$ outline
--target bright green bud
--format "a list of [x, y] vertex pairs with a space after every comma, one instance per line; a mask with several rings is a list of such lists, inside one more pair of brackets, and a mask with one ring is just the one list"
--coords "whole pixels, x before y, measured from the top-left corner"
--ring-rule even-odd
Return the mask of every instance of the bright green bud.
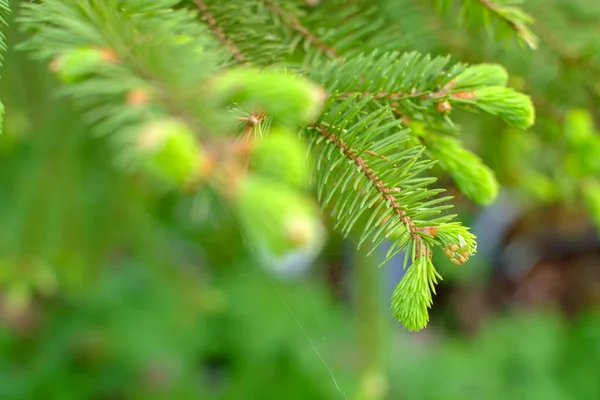
[[193, 133], [184, 123], [174, 119], [167, 119], [160, 121], [152, 122], [143, 127], [137, 138], [136, 144], [142, 159], [143, 168], [150, 174], [161, 181], [169, 185], [184, 186], [198, 177], [205, 159], [202, 150]]
[[460, 141], [450, 137], [441, 136], [437, 136], [427, 143], [427, 150], [432, 154], [434, 158], [439, 160], [440, 166], [450, 174], [461, 191], [478, 204], [487, 205], [494, 201], [498, 194], [499, 186], [494, 173], [490, 168], [486, 166], [478, 156], [463, 147]]
[[309, 181], [309, 173], [310, 169], [307, 160], [307, 146], [297, 135], [284, 128], [273, 128], [269, 132], [262, 140], [258, 139], [251, 152], [251, 167], [254, 172], [263, 176], [271, 178], [298, 188], [305, 188]]
[[250, 175], [245, 178], [234, 201], [235, 210], [240, 219], [244, 233], [266, 266], [275, 269], [303, 269], [317, 256], [323, 245], [325, 230], [320, 217], [320, 211], [318, 205], [310, 198], [288, 186], [272, 180]]
[[70, 83], [75, 81], [91, 73], [100, 65], [116, 61], [116, 56], [111, 50], [87, 47], [80, 48], [68, 51], [53, 60], [50, 67], [52, 71], [57, 73], [60, 78], [65, 82]]
[[269, 115], [275, 123], [291, 125], [311, 123], [317, 117], [321, 109], [325, 94], [323, 89], [302, 77], [291, 73], [270, 71], [262, 71], [251, 69], [232, 69], [215, 79], [212, 87], [217, 97], [228, 103], [239, 103], [251, 109], [257, 109]]
[[509, 124], [521, 129], [526, 129], [533, 125], [535, 118], [535, 112], [532, 101], [529, 96], [518, 92], [511, 88], [500, 86], [490, 86], [470, 91], [456, 92], [450, 96], [451, 103], [459, 104], [471, 105], [490, 114], [498, 116]]
[[506, 69], [500, 65], [483, 63], [484, 64], [472, 65], [467, 68], [455, 78], [455, 82], [452, 86], [453, 89], [463, 89], [476, 88], [482, 86], [506, 86], [509, 77]]
[[391, 309], [394, 316], [410, 331], [417, 331], [426, 327], [428, 323], [429, 319], [428, 309], [433, 305], [432, 292], [435, 293], [435, 285], [441, 278], [432, 263], [431, 259], [426, 255], [415, 259], [401, 280], [396, 287], [391, 298]]
[[440, 224], [436, 232], [436, 238], [441, 242], [444, 253], [450, 260], [454, 264], [460, 265], [466, 262], [477, 250], [476, 236], [469, 231], [469, 228], [457, 222]]
[[534, 124], [535, 118], [535, 113], [533, 104], [529, 96], [515, 91], [511, 88], [496, 86], [490, 86], [475, 91], [475, 103], [476, 107], [493, 115], [497, 115], [509, 124], [521, 129], [525, 129], [530, 127]]

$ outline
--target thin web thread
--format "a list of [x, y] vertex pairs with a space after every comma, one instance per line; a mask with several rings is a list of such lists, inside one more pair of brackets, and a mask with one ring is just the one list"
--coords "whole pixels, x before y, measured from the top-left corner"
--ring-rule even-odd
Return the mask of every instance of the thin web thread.
[[[323, 356], [310, 337], [308, 333], [287, 301], [272, 278], [264, 269], [260, 268], [262, 272], [266, 277], [275, 290], [279, 297], [286, 307], [301, 330], [310, 345], [319, 358], [321, 362], [328, 372], [339, 394], [346, 400], [348, 400], [346, 393], [341, 388], [332, 369], [328, 365]], [[258, 257], [255, 253], [252, 247], [240, 228], [237, 222], [220, 197], [218, 197], [220, 203], [229, 216], [239, 232], [245, 244], [248, 251], [257, 263], [260, 264], [260, 261]], [[324, 336], [322, 329], [321, 332]]]

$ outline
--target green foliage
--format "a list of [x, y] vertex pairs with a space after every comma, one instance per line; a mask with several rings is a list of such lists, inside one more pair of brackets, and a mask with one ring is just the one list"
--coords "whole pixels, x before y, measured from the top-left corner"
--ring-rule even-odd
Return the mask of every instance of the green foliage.
[[487, 166], [482, 161], [479, 157], [463, 147], [461, 142], [451, 137], [446, 137], [429, 133], [426, 138], [428, 144], [427, 149], [431, 154], [433, 158], [440, 160], [440, 166], [450, 174], [461, 191], [475, 202], [483, 205], [492, 203], [497, 197], [499, 186], [493, 171]]
[[432, 292], [435, 293], [435, 286], [441, 277], [436, 270], [428, 256], [429, 249], [425, 247], [421, 250], [424, 254], [414, 260], [412, 265], [408, 269], [405, 275], [394, 290], [392, 297], [392, 311], [395, 317], [402, 322], [407, 329], [412, 331], [421, 329], [426, 326], [429, 319], [427, 308], [430, 308], [433, 302], [432, 297]]
[[503, 67], [497, 64], [484, 64], [472, 65], [456, 77], [454, 87], [458, 89], [471, 90], [481, 86], [506, 86], [508, 82], [508, 71]]
[[252, 146], [250, 157], [250, 167], [252, 171], [260, 175], [267, 176], [297, 188], [306, 188], [310, 180], [310, 172], [309, 163], [306, 156], [308, 150], [306, 144], [302, 141], [298, 140], [297, 135], [288, 129], [280, 127], [270, 129], [268, 135], [261, 139], [256, 139]]
[[472, 104], [476, 107], [491, 114], [499, 116], [508, 123], [520, 129], [525, 129], [532, 126], [535, 118], [533, 105], [529, 97], [515, 91], [511, 88], [490, 86], [473, 91], [473, 98], [455, 98], [454, 100], [458, 103]]
[[136, 139], [136, 148], [139, 152], [140, 162], [143, 169], [163, 183], [169, 186], [178, 186], [184, 188], [188, 186], [202, 174], [203, 165], [205, 161], [200, 146], [197, 142], [192, 131], [181, 121], [173, 120], [163, 120], [161, 121], [154, 121], [143, 127]]
[[265, 66], [276, 64], [296, 69], [312, 68], [313, 64], [325, 60], [360, 54], [366, 48], [370, 49], [395, 50], [407, 48], [407, 39], [397, 25], [391, 24], [381, 15], [371, 2], [365, 1], [348, 2], [339, 0], [318, 2], [311, 6], [304, 1], [270, 0], [231, 0], [225, 4], [217, 0], [187, 0], [190, 9], [198, 10], [200, 18], [212, 29], [218, 39], [229, 52], [231, 62], [239, 64]]
[[319, 114], [324, 94], [321, 88], [307, 81], [296, 75], [292, 75], [279, 72], [263, 72], [256, 70], [233, 69], [226, 72], [221, 76], [214, 79], [211, 83], [211, 87], [223, 101], [225, 105], [234, 104], [240, 104], [259, 112], [268, 110], [268, 114], [275, 124], [286, 124], [292, 126], [309, 123], [315, 119]]
[[[457, 229], [436, 236], [436, 232], [455, 216], [442, 214], [451, 198], [438, 196], [444, 189], [430, 187], [437, 179], [424, 174], [436, 162], [424, 156], [434, 155], [469, 195], [482, 204], [492, 201], [497, 190], [491, 172], [473, 155], [458, 164], [455, 153], [469, 154], [458, 143], [442, 135], [436, 144], [436, 136], [411, 132], [411, 121], [421, 126], [423, 131], [442, 132], [454, 126], [449, 116], [454, 105], [486, 111], [522, 129], [533, 124], [533, 108], [528, 97], [504, 86], [508, 76], [503, 68], [487, 64], [469, 67], [463, 64], [449, 65], [449, 57], [432, 57], [414, 53], [386, 52], [388, 46], [363, 54], [386, 30], [375, 33], [382, 22], [360, 23], [376, 10], [357, 4], [335, 13], [322, 4], [312, 9], [273, 0], [219, 3], [201, 0], [192, 2], [206, 27], [199, 23], [188, 7], [169, 11], [175, 2], [165, 0], [149, 6], [139, 1], [93, 0], [81, 7], [77, 1], [50, 0], [41, 5], [28, 5], [20, 22], [34, 34], [24, 46], [38, 57], [52, 60], [52, 69], [67, 82], [67, 93], [88, 109], [88, 116], [104, 132], [110, 132], [120, 146], [121, 160], [138, 157], [143, 148], [126, 143], [147, 143], [147, 124], [158, 118], [179, 118], [192, 132], [170, 137], [149, 160], [153, 172], [194, 192], [204, 183], [231, 204], [258, 254], [272, 252], [278, 257], [291, 248], [285, 242], [290, 224], [299, 226], [303, 257], [314, 258], [320, 246], [320, 230], [311, 211], [294, 223], [280, 218], [294, 217], [297, 211], [285, 209], [306, 200], [284, 185], [299, 186], [298, 154], [278, 172], [263, 175], [281, 180], [285, 185], [260, 181], [248, 174], [247, 167], [263, 169], [280, 167], [265, 152], [279, 153], [281, 144], [266, 142], [254, 154], [238, 144], [240, 132], [251, 149], [253, 136], [268, 134], [270, 126], [300, 127], [312, 150], [318, 198], [335, 219], [342, 234], [357, 236], [358, 246], [368, 242], [372, 252], [387, 239], [394, 240], [385, 260], [406, 251], [405, 265], [416, 262], [421, 246], [438, 246], [443, 250], [462, 241]], [[414, 288], [433, 288], [432, 282], [417, 274], [420, 284], [400, 285], [408, 299], [424, 295]], [[426, 320], [416, 302], [409, 302], [422, 317], [401, 319], [415, 329]], [[328, 18], [328, 27], [310, 31], [314, 24], [324, 24], [323, 12], [343, 17], [343, 25]], [[460, 264], [472, 254], [472, 246], [458, 257], [448, 256]], [[263, 32], [268, 23], [274, 23], [281, 36]], [[241, 132], [237, 131], [236, 116], [246, 122]], [[439, 151], [444, 144], [453, 143], [455, 151]], [[205, 170], [197, 180], [196, 168]], [[273, 211], [263, 208], [273, 202]], [[313, 82], [290, 70], [307, 75]], [[268, 233], [267, 219], [273, 219]]]
[[[264, 275], [255, 272], [256, 265], [244, 265], [230, 274], [227, 280], [220, 278], [210, 286], [196, 274], [181, 271], [177, 265], [161, 266], [130, 262], [100, 272], [92, 286], [78, 296], [61, 292], [39, 302], [35, 298], [32, 306], [44, 313], [43, 320], [28, 327], [39, 339], [32, 345], [32, 336], [19, 334], [17, 319], [7, 320], [4, 315], [0, 333], [0, 398], [8, 400], [43, 398], [97, 398], [102, 396], [162, 400], [178, 398], [256, 398], [277, 400], [283, 394], [294, 400], [310, 399], [333, 400], [337, 395], [326, 370], [307, 358], [306, 354], [314, 354]], [[313, 296], [314, 305], [322, 314], [334, 309], [323, 295], [314, 290], [300, 290], [286, 299], [304, 321], [313, 311], [312, 306], [305, 307], [307, 296]], [[331, 322], [324, 321], [322, 326], [330, 333], [345, 333]], [[313, 335], [319, 328], [307, 324], [306, 328]], [[247, 360], [262, 360], [260, 369]], [[15, 363], [16, 359], [27, 367], [24, 371]]]
[[[432, 165], [432, 161], [419, 158], [423, 151], [423, 147], [402, 148], [408, 138], [408, 130], [403, 130], [392, 117], [389, 108], [363, 115], [357, 112], [362, 104], [367, 103], [372, 99], [365, 97], [356, 105], [351, 97], [335, 106], [327, 106], [332, 112], [323, 114], [317, 122], [315, 128], [310, 128], [307, 133], [311, 135], [310, 143], [313, 147], [317, 173], [318, 198], [325, 208], [332, 204], [330, 213], [337, 220], [336, 225], [344, 235], [349, 235], [362, 216], [365, 220], [358, 230], [359, 239], [358, 246], [370, 239], [374, 248], [381, 244], [391, 232], [402, 231], [388, 252], [386, 259], [390, 258], [402, 251], [411, 248], [415, 240], [420, 240], [418, 228], [437, 225], [449, 220], [452, 216], [440, 216], [440, 212], [449, 206], [439, 204], [448, 198], [429, 199], [443, 190], [427, 188], [435, 179], [418, 175]], [[334, 186], [325, 191], [331, 181]], [[391, 118], [384, 123], [386, 115]], [[354, 130], [360, 128], [360, 135]]]
[[110, 60], [101, 49], [93, 48], [80, 48], [65, 52], [53, 62], [51, 68], [55, 70], [58, 76], [67, 83], [84, 78], [95, 70], [100, 64], [111, 61]]
[[249, 176], [240, 183], [239, 192], [235, 194], [234, 209], [240, 217], [242, 230], [262, 261], [268, 266], [274, 268], [283, 268], [288, 262], [306, 264], [319, 253], [323, 245], [325, 231], [320, 218], [318, 207], [312, 199], [284, 184], [259, 177]]
[[[436, 176], [449, 174], [460, 192], [479, 204], [490, 204], [498, 190], [498, 182], [530, 205], [585, 205], [593, 220], [599, 223], [598, 102], [599, 47], [596, 34], [600, 5], [584, 0], [561, 2], [531, 0], [524, 6], [537, 20], [538, 50], [506, 48], [457, 28], [454, 13], [446, 20], [421, 0], [85, 0], [10, 1], [20, 23], [12, 23], [0, 94], [8, 109], [0, 146], [0, 288], [0, 399], [60, 398], [213, 399], [459, 399], [598, 399], [597, 369], [600, 319], [594, 314], [564, 322], [538, 316], [495, 318], [491, 314], [482, 331], [468, 337], [448, 335], [440, 319], [427, 316], [441, 275], [473, 272], [478, 256], [463, 268], [451, 270], [435, 252], [461, 266], [477, 252], [475, 235], [445, 212], [455, 203], [463, 221], [472, 207], [458, 192], [456, 202], [442, 190], [452, 183]], [[388, 257], [404, 250], [406, 273], [391, 299], [391, 313], [413, 331], [430, 324], [430, 333], [382, 335], [376, 322], [390, 311], [377, 309], [378, 286], [373, 285], [373, 262], [358, 273], [351, 317], [343, 300], [332, 304], [314, 278], [326, 275], [338, 282], [337, 264], [345, 264], [335, 234], [327, 245], [326, 262], [314, 262], [327, 236], [312, 189], [339, 230], [373, 254], [377, 244], [392, 244]], [[528, 19], [514, 1], [460, 1], [468, 23], [491, 26], [495, 34], [532, 41]], [[259, 269], [264, 266], [286, 277], [313, 264], [323, 269], [298, 281], [276, 281]], [[437, 314], [446, 318], [453, 312], [450, 306]], [[26, 53], [12, 51], [23, 40]], [[383, 353], [389, 366], [376, 357]]]

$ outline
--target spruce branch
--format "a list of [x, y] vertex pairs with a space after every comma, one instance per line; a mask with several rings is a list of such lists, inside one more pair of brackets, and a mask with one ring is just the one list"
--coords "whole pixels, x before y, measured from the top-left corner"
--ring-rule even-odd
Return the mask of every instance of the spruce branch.
[[200, 19], [208, 26], [211, 33], [228, 52], [232, 58], [222, 66], [229, 66], [233, 64], [243, 65], [268, 66], [281, 61], [288, 50], [278, 36], [273, 33], [274, 28], [270, 19], [270, 11], [261, 6], [263, 0], [229, 0], [225, 2], [218, 0], [184, 0], [189, 9], [198, 11]]
[[[433, 187], [436, 180], [425, 172], [438, 161], [472, 197], [486, 203], [494, 196], [489, 170], [458, 141], [433, 130], [451, 124], [450, 114], [454, 106], [480, 110], [497, 115], [516, 126], [527, 127], [533, 123], [533, 110], [526, 96], [506, 88], [507, 72], [493, 65], [450, 65], [448, 57], [432, 57], [415, 53], [384, 52], [397, 42], [386, 37], [385, 23], [364, 1], [341, 7], [343, 0], [328, 0], [308, 10], [277, 0], [186, 0], [182, 9], [178, 0], [141, 1], [137, 0], [48, 0], [42, 4], [27, 5], [21, 22], [35, 34], [26, 47], [44, 61], [54, 60], [55, 71], [65, 81], [66, 93], [88, 109], [87, 117], [99, 123], [103, 132], [119, 133], [119, 141], [128, 143], [143, 128], [137, 143], [150, 158], [152, 167], [179, 181], [195, 173], [195, 161], [201, 158], [202, 179], [209, 177], [238, 212], [249, 235], [264, 254], [275, 243], [277, 259], [291, 248], [311, 257], [318, 251], [322, 230], [311, 200], [300, 194], [307, 171], [301, 157], [307, 152], [295, 139], [299, 125], [311, 149], [318, 198], [336, 220], [335, 227], [345, 235], [357, 234], [359, 247], [368, 240], [373, 243], [372, 252], [387, 239], [393, 241], [383, 263], [400, 252], [405, 252], [405, 268], [411, 265], [392, 300], [394, 313], [411, 330], [425, 326], [435, 282], [440, 278], [431, 262], [431, 249], [437, 246], [456, 264], [463, 264], [476, 250], [475, 236], [444, 211], [452, 207], [442, 188]], [[275, 70], [283, 61], [313, 78], [321, 87], [288, 70]], [[382, 48], [368, 55], [358, 53], [378, 42]], [[257, 67], [245, 68], [235, 64], [250, 64]]]
[[[508, 123], [521, 128], [527, 128], [533, 124], [534, 118], [533, 106], [530, 99], [525, 95], [506, 87], [507, 75], [503, 68], [488, 64], [469, 66], [462, 64], [449, 65], [449, 57], [432, 57], [414, 52], [401, 54], [397, 52], [381, 53], [376, 51], [368, 55], [361, 55], [341, 61], [333, 60], [320, 64], [310, 73], [311, 77], [325, 86], [331, 96], [341, 99], [358, 98], [368, 98], [377, 104], [375, 108], [383, 106], [392, 106], [401, 114], [409, 118], [422, 115], [424, 109], [435, 109], [443, 120], [451, 110], [453, 104], [467, 109], [471, 106], [501, 117]], [[339, 71], [343, 71], [340, 80]]]
[[372, 98], [361, 99], [329, 100], [324, 112], [316, 123], [306, 129], [313, 150], [318, 197], [324, 208], [330, 208], [332, 216], [337, 220], [336, 227], [346, 236], [354, 231], [358, 236], [358, 247], [370, 238], [373, 244], [373, 251], [387, 238], [394, 240], [384, 262], [399, 252], [406, 250], [414, 256], [425, 243], [443, 244], [435, 238], [436, 227], [452, 220], [453, 215], [441, 215], [442, 211], [452, 207], [446, 203], [450, 197], [435, 197], [444, 190], [428, 188], [436, 179], [420, 175], [433, 165], [433, 161], [422, 158], [423, 146], [408, 146], [409, 131], [401, 127], [388, 107], [371, 112], [364, 111]]
[[208, 8], [203, 0], [194, 0], [200, 12], [201, 16], [213, 33], [221, 43], [232, 55], [236, 62], [240, 64], [249, 64], [246, 58], [236, 44], [232, 40], [228, 38], [224, 31], [223, 27], [218, 24], [215, 18]]
[[270, 10], [276, 15], [293, 31], [297, 32], [308, 42], [317, 48], [323, 53], [332, 58], [338, 58], [339, 55], [336, 49], [332, 46], [326, 44], [315, 34], [305, 26], [301, 22], [298, 16], [282, 7], [273, 0], [264, 0], [267, 7]]
[[[322, 124], [314, 128], [315, 130], [333, 144], [351, 161], [356, 165], [379, 194], [384, 203], [388, 205], [398, 217], [406, 227], [412, 239], [420, 243], [421, 238], [416, 227], [412, 220], [401, 206], [397, 199], [392, 193], [394, 191], [400, 191], [395, 188], [388, 188], [383, 180], [379, 178], [374, 170], [370, 168], [366, 160], [358, 154], [357, 150], [350, 147], [340, 138], [333, 132], [329, 130], [327, 126]], [[384, 156], [380, 156], [370, 150], [366, 150], [365, 154], [389, 160], [389, 158]]]

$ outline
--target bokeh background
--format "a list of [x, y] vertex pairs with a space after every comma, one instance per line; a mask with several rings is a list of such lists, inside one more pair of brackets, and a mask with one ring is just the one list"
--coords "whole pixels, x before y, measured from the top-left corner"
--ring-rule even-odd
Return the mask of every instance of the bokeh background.
[[217, 199], [160, 192], [117, 167], [104, 138], [93, 136], [72, 103], [57, 94], [58, 84], [45, 65], [31, 61], [26, 53], [14, 49], [24, 38], [12, 22], [0, 92], [7, 109], [4, 133], [0, 138], [0, 400], [9, 399], [414, 399], [449, 400], [472, 399], [600, 399], [600, 244], [598, 233], [600, 200], [582, 196], [586, 183], [600, 177], [600, 147], [570, 148], [566, 136], [584, 130], [599, 141], [595, 126], [600, 126], [600, 3], [582, 0], [529, 0], [524, 8], [537, 18], [533, 30], [541, 37], [538, 51], [493, 41], [485, 31], [458, 26], [455, 15], [439, 16], [429, 3], [416, 0], [378, 1], [387, 16], [405, 29], [408, 47], [435, 55], [451, 53], [454, 61], [502, 63], [511, 73], [510, 85], [532, 96], [539, 114], [534, 128], [525, 132], [510, 128], [492, 116], [458, 116], [466, 142], [494, 169], [504, 187], [499, 200], [485, 210], [471, 204], [442, 175], [442, 181], [456, 197], [457, 211], [479, 238], [479, 254], [459, 268], [440, 258], [436, 262], [444, 278], [435, 300], [428, 329], [411, 334], [389, 316], [388, 297], [402, 273], [401, 260], [381, 268], [332, 231], [322, 256], [304, 274], [267, 270], [260, 266], [228, 211]]

